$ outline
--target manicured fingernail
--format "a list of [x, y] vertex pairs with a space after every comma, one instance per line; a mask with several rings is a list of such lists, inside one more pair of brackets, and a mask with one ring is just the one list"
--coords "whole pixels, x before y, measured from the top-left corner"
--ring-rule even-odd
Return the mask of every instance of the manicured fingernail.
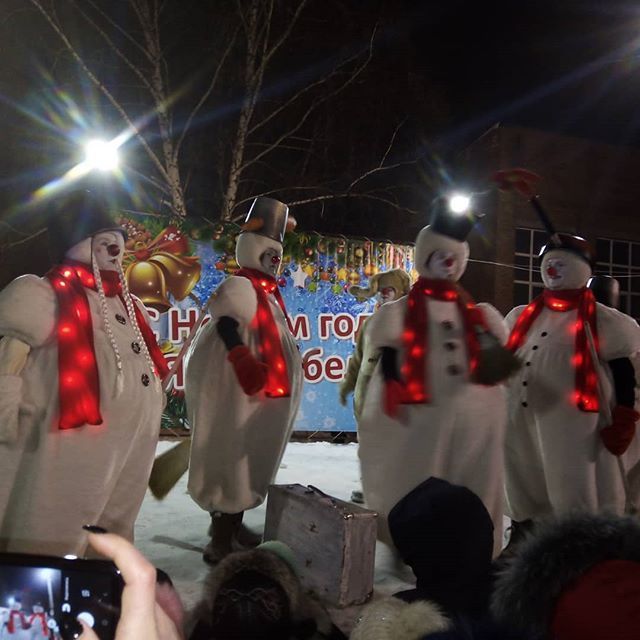
[[96, 525], [90, 525], [86, 524], [81, 527], [85, 530], [92, 533], [102, 534], [107, 533], [106, 529], [100, 526]]

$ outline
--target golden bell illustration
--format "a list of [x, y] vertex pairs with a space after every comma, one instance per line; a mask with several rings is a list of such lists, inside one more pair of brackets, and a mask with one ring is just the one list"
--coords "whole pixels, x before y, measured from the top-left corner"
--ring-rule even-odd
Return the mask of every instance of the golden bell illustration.
[[131, 263], [126, 269], [125, 274], [129, 287], [134, 294], [140, 298], [144, 305], [155, 309], [161, 313], [165, 312], [172, 306], [167, 297], [167, 289], [165, 277], [162, 269], [157, 265], [151, 262], [145, 261]]
[[151, 262], [158, 265], [163, 271], [167, 287], [172, 296], [177, 300], [182, 300], [187, 297], [200, 278], [201, 272], [201, 267], [198, 258], [187, 256], [179, 256], [163, 252], [158, 252], [151, 257]]

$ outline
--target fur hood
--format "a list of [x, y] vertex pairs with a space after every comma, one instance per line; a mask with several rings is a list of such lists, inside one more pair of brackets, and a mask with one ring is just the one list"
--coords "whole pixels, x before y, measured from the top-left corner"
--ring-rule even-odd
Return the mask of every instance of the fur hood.
[[411, 287], [411, 279], [408, 273], [401, 269], [393, 269], [388, 271], [376, 273], [369, 278], [368, 287], [364, 288], [356, 285], [350, 286], [348, 292], [353, 295], [360, 303], [377, 295], [378, 291], [386, 287], [393, 287], [396, 291], [396, 299], [401, 297], [407, 294]]
[[436, 605], [428, 601], [417, 601], [409, 604], [393, 597], [389, 597], [370, 604], [363, 609], [360, 619], [350, 635], [350, 640], [419, 640], [426, 634], [446, 629], [449, 623]]
[[303, 588], [293, 568], [279, 555], [272, 550], [259, 548], [233, 553], [224, 558], [210, 573], [205, 583], [204, 599], [194, 612], [194, 618], [203, 622], [211, 620], [211, 607], [222, 585], [241, 571], [254, 571], [267, 576], [279, 584], [288, 597], [292, 621], [296, 630], [301, 630], [293, 635], [291, 640], [306, 638], [310, 639], [333, 638], [334, 629], [330, 617], [319, 601], [304, 592]]
[[640, 562], [640, 523], [633, 518], [601, 515], [580, 515], [541, 525], [536, 534], [523, 543], [521, 547], [498, 575], [492, 599], [491, 608], [496, 620], [531, 633], [532, 639], [547, 639], [558, 597], [565, 589], [594, 565], [607, 560], [627, 560]]

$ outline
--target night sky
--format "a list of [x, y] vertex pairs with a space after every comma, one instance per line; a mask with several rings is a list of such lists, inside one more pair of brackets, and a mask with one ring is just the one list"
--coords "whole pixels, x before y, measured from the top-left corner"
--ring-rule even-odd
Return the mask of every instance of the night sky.
[[637, 145], [640, 140], [638, 103], [640, 96], [638, 45], [640, 41], [640, 6], [636, 3], [557, 0], [542, 0], [470, 2], [459, 0], [440, 2], [409, 0], [406, 5], [416, 66], [424, 75], [442, 86], [451, 112], [452, 123], [441, 135], [455, 145], [495, 122], [512, 123], [620, 144]]
[[[336, 192], [379, 161], [396, 126], [402, 123], [388, 162], [420, 158], [416, 167], [408, 167], [385, 184], [365, 183], [366, 188], [401, 184], [414, 185], [413, 191], [403, 195], [406, 210], [427, 211], [439, 168], [455, 173], [455, 163], [461, 151], [495, 123], [514, 124], [620, 145], [640, 146], [640, 54], [640, 6], [633, 3], [560, 0], [309, 0], [297, 30], [269, 69], [258, 109], [269, 108], [331, 68], [337, 57], [365, 48], [377, 23], [373, 59], [355, 83], [318, 109], [299, 134], [316, 139], [310, 162], [293, 153], [282, 153], [255, 167], [244, 184], [244, 200], [266, 186], [282, 186], [281, 197], [292, 203], [301, 193], [288, 191], [289, 182], [325, 185]], [[4, 125], [4, 143], [0, 151], [0, 208], [18, 204], [40, 185], [71, 166], [74, 144], [67, 135], [74, 128], [58, 99], [63, 92], [72, 97], [84, 117], [119, 127], [118, 119], [63, 50], [57, 37], [28, 0], [6, 0], [0, 9], [0, 117]], [[222, 78], [222, 84], [195, 122], [182, 156], [190, 214], [217, 217], [226, 178], [229, 142], [235, 132], [242, 93], [240, 66], [244, 51], [240, 47], [233, 51], [231, 68]], [[163, 39], [170, 75], [189, 88], [174, 105], [179, 119], [188, 113], [232, 30], [236, 3], [229, 0], [169, 0], [164, 5]], [[424, 221], [411, 214], [398, 219], [373, 200], [332, 200], [329, 207], [307, 206], [300, 217], [308, 228], [323, 232], [358, 234], [364, 225], [372, 225], [371, 235], [407, 240]], [[144, 112], [139, 92], [121, 61], [110, 55], [74, 13], [72, 0], [45, 0], [68, 12], [59, 14], [81, 52], [98, 67], [134, 115]], [[127, 0], [96, 0], [117, 20], [131, 20]], [[142, 175], [149, 172], [143, 153], [133, 147], [126, 150], [130, 164]], [[295, 3], [282, 0], [274, 31], [281, 32]], [[285, 117], [265, 131], [265, 139], [273, 139], [287, 122]], [[293, 175], [304, 164], [306, 176]], [[152, 193], [148, 182], [141, 186]]]

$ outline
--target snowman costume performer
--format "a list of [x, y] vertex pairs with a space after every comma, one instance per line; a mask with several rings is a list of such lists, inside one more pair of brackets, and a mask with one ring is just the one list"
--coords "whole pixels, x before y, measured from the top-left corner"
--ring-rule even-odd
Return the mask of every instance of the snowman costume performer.
[[[525, 365], [508, 386], [509, 418], [505, 453], [507, 509], [517, 529], [527, 529], [533, 519], [574, 511], [624, 513], [626, 496], [621, 472], [638, 462], [638, 447], [631, 447], [639, 414], [634, 409], [634, 370], [629, 357], [640, 349], [640, 328], [633, 318], [595, 301], [592, 291], [586, 287], [595, 257], [585, 239], [565, 234], [557, 234], [557, 240], [543, 247], [541, 269], [545, 290], [531, 304], [514, 308], [505, 319], [511, 332], [507, 346], [518, 355]], [[623, 469], [615, 457], [622, 456]]]
[[16, 598], [11, 604], [5, 616], [0, 634], [0, 639], [21, 640], [26, 640], [30, 639], [31, 635], [28, 622], [25, 613], [22, 609], [22, 604], [20, 599]]
[[276, 200], [259, 196], [253, 203], [236, 244], [236, 259], [242, 269], [222, 283], [211, 298], [209, 308], [212, 320], [200, 329], [186, 357], [185, 394], [192, 434], [188, 487], [191, 496], [200, 507], [211, 514], [211, 540], [204, 552], [204, 560], [214, 564], [232, 550], [233, 545], [254, 542], [247, 540], [248, 531], [242, 528], [242, 513], [263, 503], [269, 485], [273, 482], [292, 429], [299, 405], [303, 380], [301, 358], [287, 322], [286, 312], [276, 281], [283, 250], [282, 244], [288, 221], [288, 207]]
[[453, 213], [444, 199], [439, 199], [434, 209], [431, 224], [420, 231], [416, 240], [415, 267], [420, 277], [407, 297], [385, 304], [369, 321], [368, 336], [374, 346], [382, 350], [382, 357], [370, 385], [359, 426], [359, 453], [365, 499], [368, 507], [380, 512], [380, 538], [389, 541], [385, 518], [396, 503], [427, 478], [434, 476], [469, 488], [481, 498], [493, 520], [496, 553], [500, 548], [503, 506], [503, 441], [506, 418], [506, 402], [503, 388], [493, 384], [510, 373], [516, 364], [510, 354], [490, 376], [486, 375], [486, 343], [504, 359], [506, 353], [498, 341], [507, 340], [502, 316], [489, 304], [475, 305], [468, 294], [457, 283], [467, 264], [469, 248], [465, 239], [476, 221], [472, 213]]
[[144, 307], [130, 295], [121, 268], [126, 231], [114, 225], [103, 205], [86, 192], [76, 192], [61, 202], [48, 230], [53, 252], [59, 263], [42, 278], [27, 274], [12, 281], [0, 294], [0, 418], [0, 550], [53, 554], [83, 554], [87, 543], [81, 525], [92, 522], [132, 540], [134, 522], [142, 502], [154, 456], [164, 398], [159, 379], [168, 370], [149, 325]]

